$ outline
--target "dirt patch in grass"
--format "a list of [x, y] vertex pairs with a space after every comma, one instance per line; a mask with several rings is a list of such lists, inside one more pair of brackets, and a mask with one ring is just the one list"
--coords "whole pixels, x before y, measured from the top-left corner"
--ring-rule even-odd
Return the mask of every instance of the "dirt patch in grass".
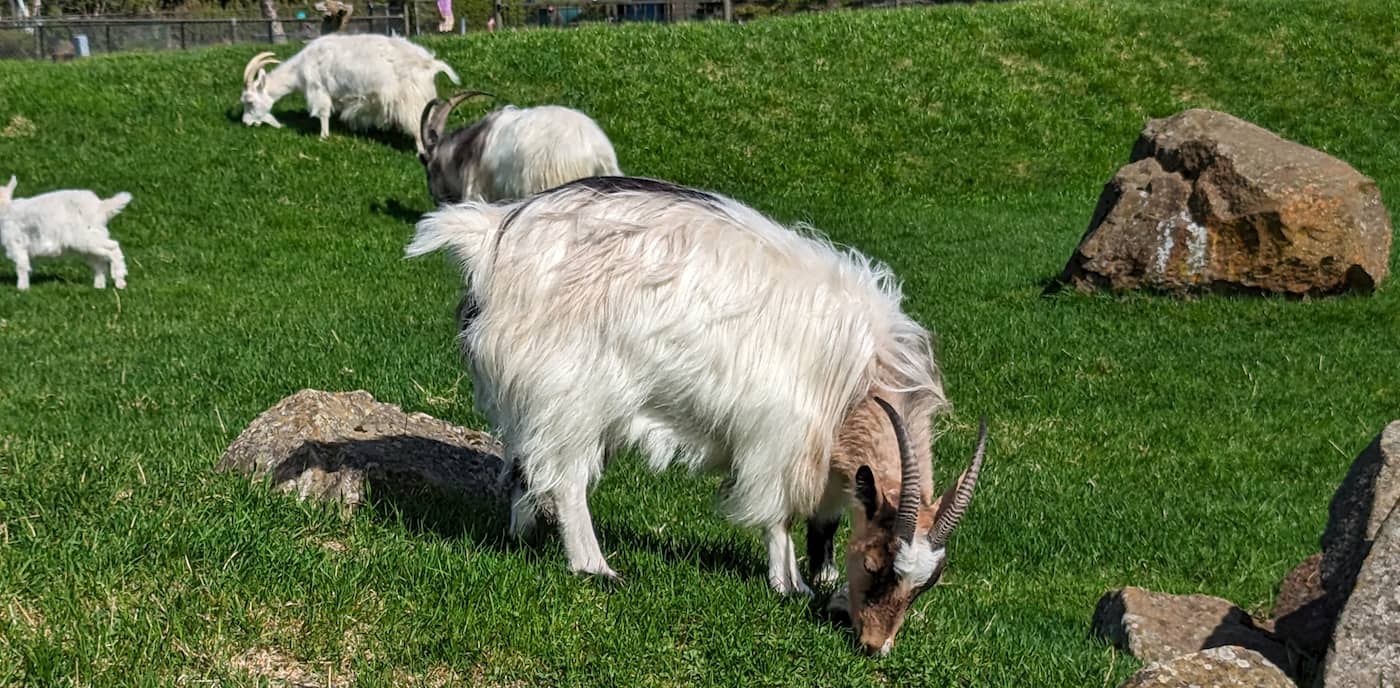
[[254, 678], [263, 679], [279, 686], [293, 686], [297, 688], [330, 688], [353, 685], [354, 677], [342, 672], [330, 662], [303, 662], [274, 648], [254, 648], [231, 658], [228, 665]]
[[21, 115], [15, 115], [0, 133], [0, 137], [7, 138], [21, 138], [33, 136], [36, 132], [37, 128], [35, 124], [27, 118]]
[[0, 607], [3, 610], [3, 619], [11, 629], [18, 629], [29, 634], [42, 635], [47, 633], [47, 625], [43, 615], [40, 611], [17, 596], [9, 596]]

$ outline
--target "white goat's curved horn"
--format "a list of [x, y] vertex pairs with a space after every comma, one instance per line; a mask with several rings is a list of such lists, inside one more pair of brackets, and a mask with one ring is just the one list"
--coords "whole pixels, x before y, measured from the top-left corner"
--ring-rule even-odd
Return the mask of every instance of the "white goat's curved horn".
[[874, 401], [882, 408], [889, 418], [894, 430], [900, 455], [901, 467], [901, 486], [895, 530], [896, 536], [905, 544], [912, 544], [915, 534], [920, 506], [922, 502], [920, 479], [920, 467], [910, 447], [906, 429], [899, 415], [889, 404], [879, 397], [873, 397]]
[[951, 534], [966, 511], [979, 476], [985, 453], [987, 437], [987, 422], [984, 415], [980, 422], [978, 442], [971, 465], [961, 475], [950, 497], [944, 498], [938, 517], [930, 532], [930, 545], [935, 550], [946, 545]]
[[440, 140], [450, 114], [458, 105], [468, 99], [479, 96], [495, 98], [493, 94], [480, 91], [465, 91], [454, 95], [447, 100], [435, 99], [426, 107], [420, 119], [420, 139], [425, 147], [429, 150], [435, 147]]
[[281, 61], [275, 58], [275, 54], [271, 52], [261, 52], [253, 57], [246, 65], [243, 75], [245, 86], [250, 84], [259, 69], [268, 64], [276, 64]]

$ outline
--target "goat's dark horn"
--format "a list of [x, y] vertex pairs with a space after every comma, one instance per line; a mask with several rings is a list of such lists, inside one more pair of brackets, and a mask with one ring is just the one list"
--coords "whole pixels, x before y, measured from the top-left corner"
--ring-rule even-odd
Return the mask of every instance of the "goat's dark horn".
[[929, 535], [931, 548], [936, 549], [946, 546], [949, 538], [966, 511], [979, 476], [985, 454], [987, 438], [987, 421], [984, 415], [980, 422], [978, 442], [971, 464], [959, 478], [955, 489], [950, 497], [943, 500], [938, 517]]
[[465, 91], [452, 96], [449, 100], [434, 99], [425, 109], [420, 121], [420, 134], [424, 147], [430, 150], [439, 142], [446, 125], [447, 120], [453, 110], [461, 103], [473, 97], [482, 96], [494, 98], [490, 93], [478, 91]]
[[917, 526], [919, 508], [922, 502], [920, 479], [920, 467], [911, 449], [906, 429], [899, 415], [892, 406], [879, 397], [873, 397], [874, 401], [882, 408], [889, 418], [894, 430], [899, 450], [901, 466], [901, 486], [895, 530], [895, 534], [903, 542], [912, 544]]

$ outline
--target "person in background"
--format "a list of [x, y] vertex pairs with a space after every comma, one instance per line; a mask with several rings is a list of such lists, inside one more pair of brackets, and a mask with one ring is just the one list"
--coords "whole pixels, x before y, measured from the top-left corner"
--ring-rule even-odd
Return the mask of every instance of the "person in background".
[[452, 11], [452, 0], [437, 0], [437, 7], [443, 19], [438, 26], [438, 32], [450, 32], [454, 24], [454, 19]]

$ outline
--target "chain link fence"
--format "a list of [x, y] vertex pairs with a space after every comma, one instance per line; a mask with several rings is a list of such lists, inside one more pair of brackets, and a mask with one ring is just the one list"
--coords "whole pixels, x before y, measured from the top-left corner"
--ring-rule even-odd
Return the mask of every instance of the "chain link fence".
[[[279, 23], [288, 41], [310, 40], [321, 35], [323, 22], [320, 16], [274, 20], [258, 18], [188, 18], [178, 17], [116, 18], [98, 17], [86, 18], [0, 19], [0, 59], [52, 59], [60, 61], [88, 55], [129, 51], [157, 51], [236, 43], [274, 43], [278, 33], [274, 25]], [[340, 32], [407, 35], [413, 32], [415, 22], [403, 5], [369, 4], [362, 14], [349, 16]]]
[[[32, 19], [0, 19], [0, 59], [43, 59], [66, 60], [99, 53], [166, 50], [235, 43], [274, 43], [278, 33], [273, 24], [279, 23], [288, 41], [306, 41], [322, 35], [323, 17], [304, 15], [285, 19], [153, 17], [132, 18], [78, 17]], [[760, 5], [731, 0], [644, 0], [496, 0], [489, 24], [467, 27], [460, 17], [452, 32], [530, 28], [565, 28], [585, 23], [669, 22], [725, 19], [727, 14], [741, 21]], [[436, 32], [440, 18], [434, 0], [395, 0], [390, 3], [369, 3], [346, 20], [340, 32], [411, 36]], [[850, 7], [872, 8], [919, 4], [939, 4], [971, 0], [846, 0]]]

